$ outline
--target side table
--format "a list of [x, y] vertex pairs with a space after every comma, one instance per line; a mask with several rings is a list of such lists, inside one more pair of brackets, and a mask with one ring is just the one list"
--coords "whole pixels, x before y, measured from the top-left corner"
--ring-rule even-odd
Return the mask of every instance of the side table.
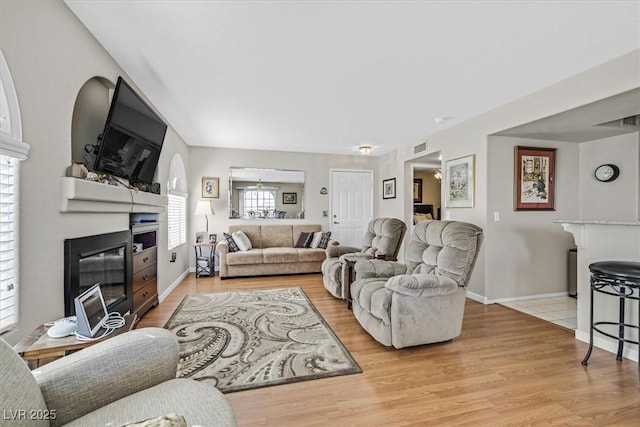
[[[203, 275], [211, 277], [215, 275], [215, 255], [217, 242], [206, 242], [204, 243], [196, 243], [194, 246], [196, 258], [196, 278], [197, 278]], [[205, 251], [202, 251], [204, 247]], [[206, 251], [208, 248], [208, 254]]]
[[13, 347], [16, 352], [26, 361], [31, 370], [57, 359], [110, 338], [132, 330], [137, 320], [137, 315], [133, 314], [128, 314], [124, 316], [125, 322], [124, 326], [120, 327], [111, 334], [101, 339], [93, 341], [83, 341], [79, 340], [73, 335], [61, 338], [51, 338], [46, 333], [49, 326], [41, 325], [37, 328], [20, 342]]
[[356, 275], [354, 267], [357, 261], [372, 259], [372, 256], [368, 254], [358, 253], [349, 253], [341, 256], [340, 261], [342, 265], [342, 296], [347, 302], [347, 308], [352, 309], [352, 301], [350, 293], [350, 286], [356, 280]]

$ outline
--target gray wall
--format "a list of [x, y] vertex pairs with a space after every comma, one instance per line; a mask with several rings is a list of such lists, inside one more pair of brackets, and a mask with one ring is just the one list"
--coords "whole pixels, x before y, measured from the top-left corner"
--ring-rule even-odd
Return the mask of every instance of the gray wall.
[[[640, 49], [495, 109], [426, 137], [427, 150], [418, 154], [413, 153], [413, 147], [424, 140], [398, 150], [394, 170], [387, 173], [404, 174], [405, 199], [411, 196], [408, 186], [412, 185], [410, 163], [428, 154], [440, 152], [444, 161], [472, 154], [476, 155], [476, 199], [474, 208], [443, 209], [443, 219], [448, 213], [451, 219], [471, 222], [485, 228], [485, 239], [469, 286], [470, 296], [485, 302], [543, 293], [559, 286], [564, 267], [560, 261], [553, 263], [555, 270], [550, 276], [553, 284], [540, 286], [539, 274], [540, 267], [533, 262], [529, 264], [522, 261], [530, 254], [551, 251], [563, 258], [562, 251], [571, 244], [571, 237], [558, 225], [549, 225], [556, 214], [540, 212], [522, 215], [511, 212], [513, 196], [512, 188], [513, 158], [511, 143], [504, 142], [504, 152], [498, 147], [493, 148], [491, 135], [507, 129], [581, 106], [640, 87]], [[592, 170], [581, 170], [579, 149], [558, 142], [558, 160], [569, 167], [575, 166], [577, 174], [559, 177], [559, 192], [556, 199], [557, 213], [577, 217], [580, 204], [575, 194], [580, 194], [579, 177], [592, 174]], [[540, 232], [543, 227], [545, 239], [535, 239], [535, 244], [529, 248], [521, 239]], [[503, 220], [493, 224], [494, 212], [499, 209]], [[512, 253], [505, 250], [505, 245], [521, 246], [519, 250]], [[495, 154], [507, 162], [502, 166], [491, 158]], [[400, 206], [408, 217], [409, 203]], [[489, 169], [503, 166], [504, 172]], [[523, 281], [526, 285], [520, 286], [513, 285]], [[634, 201], [638, 207], [637, 192]]]
[[[100, 76], [114, 82], [120, 74], [133, 83], [61, 1], [20, 2], [2, 0], [0, 4], [0, 46], [6, 57], [15, 85], [21, 111], [24, 140], [32, 146], [29, 157], [21, 166], [19, 253], [20, 257], [19, 326], [1, 337], [14, 344], [41, 323], [59, 318], [64, 315], [63, 292], [63, 239], [128, 229], [128, 214], [83, 214], [59, 212], [58, 177], [63, 176], [72, 159], [71, 141], [73, 112], [77, 96], [82, 86], [94, 76]], [[178, 262], [170, 263], [167, 251], [166, 216], [162, 215], [162, 224], [159, 237], [158, 268], [159, 292], [163, 292], [188, 269], [187, 245], [178, 249]], [[187, 146], [170, 127], [167, 133], [157, 175], [165, 193], [168, 167], [171, 157], [175, 152], [181, 153], [188, 168]]]
[[[639, 132], [597, 140], [580, 144], [580, 161], [579, 168], [580, 172], [578, 177], [580, 201], [579, 206], [579, 219], [590, 219], [633, 221], [640, 219], [639, 207], [640, 201], [640, 141]], [[596, 180], [594, 174], [596, 167], [605, 163], [613, 163], [620, 167], [620, 177], [613, 182], [603, 183]]]
[[[578, 179], [579, 145], [574, 143], [491, 136], [488, 143], [488, 180], [491, 184], [487, 197], [488, 218], [485, 231], [490, 237], [487, 252], [487, 275], [493, 278], [485, 296], [490, 300], [536, 295], [554, 294], [567, 291], [567, 251], [574, 246], [572, 236], [552, 221], [557, 219], [578, 218]], [[556, 147], [555, 182], [555, 211], [514, 211], [514, 146]], [[493, 220], [496, 211], [499, 215], [499, 221]]]

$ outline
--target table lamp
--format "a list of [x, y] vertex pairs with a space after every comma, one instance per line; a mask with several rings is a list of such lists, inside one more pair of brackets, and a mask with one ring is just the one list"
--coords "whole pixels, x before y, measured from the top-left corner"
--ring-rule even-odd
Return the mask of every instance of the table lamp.
[[204, 215], [205, 217], [206, 223], [206, 227], [207, 235], [209, 230], [208, 227], [208, 219], [207, 215], [214, 215], [215, 213], [213, 206], [211, 201], [201, 200], [199, 200], [197, 205], [195, 213], [195, 215]]

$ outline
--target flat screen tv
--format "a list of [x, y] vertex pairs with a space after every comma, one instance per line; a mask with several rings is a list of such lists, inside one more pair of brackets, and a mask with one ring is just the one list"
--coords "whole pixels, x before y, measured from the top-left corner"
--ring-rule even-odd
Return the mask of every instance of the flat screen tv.
[[132, 183], [152, 184], [156, 168], [159, 158], [167, 127], [163, 121], [120, 76], [117, 82], [104, 130], [99, 140], [96, 159], [93, 170], [127, 179]]

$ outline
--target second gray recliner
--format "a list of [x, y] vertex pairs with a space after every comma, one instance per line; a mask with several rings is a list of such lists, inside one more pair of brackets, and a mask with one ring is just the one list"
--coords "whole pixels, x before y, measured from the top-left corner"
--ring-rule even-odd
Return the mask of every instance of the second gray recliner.
[[322, 265], [323, 283], [326, 289], [335, 297], [344, 300], [343, 281], [343, 264], [341, 259], [345, 254], [357, 255], [363, 259], [370, 259], [379, 254], [384, 254], [386, 260], [396, 260], [407, 226], [402, 220], [395, 218], [378, 218], [369, 222], [364, 236], [362, 248], [339, 245], [328, 247], [326, 251], [327, 258]]

